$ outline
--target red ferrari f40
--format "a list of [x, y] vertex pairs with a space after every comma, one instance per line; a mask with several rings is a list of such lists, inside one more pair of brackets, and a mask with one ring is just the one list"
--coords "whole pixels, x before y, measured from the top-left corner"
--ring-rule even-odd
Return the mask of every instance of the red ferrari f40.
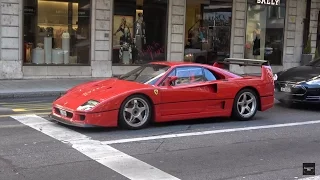
[[[86, 127], [115, 127], [119, 125], [128, 129], [140, 129], [145, 127], [152, 122], [163, 122], [214, 117], [233, 117], [239, 120], [249, 120], [253, 118], [257, 111], [264, 111], [274, 106], [274, 83], [272, 70], [267, 61], [228, 58], [223, 61], [212, 66], [203, 64], [179, 62], [154, 62], [143, 65], [132, 71], [124, 75], [117, 77], [85, 83], [72, 88], [53, 102], [52, 112], [49, 116], [55, 121], [73, 126]], [[238, 75], [222, 68], [222, 64], [234, 64], [242, 66], [261, 66], [261, 75], [256, 76], [252, 75]]]

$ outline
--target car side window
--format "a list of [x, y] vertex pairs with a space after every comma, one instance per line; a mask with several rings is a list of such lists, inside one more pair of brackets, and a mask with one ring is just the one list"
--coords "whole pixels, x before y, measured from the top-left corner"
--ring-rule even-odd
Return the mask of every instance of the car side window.
[[[167, 77], [176, 76], [176, 69], [173, 69], [168, 75]], [[165, 86], [165, 80], [163, 80], [160, 85], [161, 86]], [[174, 83], [173, 81], [172, 85], [173, 87]]]
[[204, 69], [204, 75], [206, 80], [208, 81], [212, 81], [217, 80], [217, 77], [209, 70], [205, 68]]
[[176, 86], [183, 85], [192, 84], [205, 81], [203, 71], [201, 67], [180, 67], [176, 68], [176, 75], [178, 79], [175, 81], [174, 85]]

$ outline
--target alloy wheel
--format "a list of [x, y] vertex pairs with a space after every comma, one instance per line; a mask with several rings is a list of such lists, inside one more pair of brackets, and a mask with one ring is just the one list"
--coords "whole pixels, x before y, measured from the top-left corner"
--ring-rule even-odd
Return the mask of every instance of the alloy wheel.
[[145, 124], [149, 117], [150, 113], [150, 108], [148, 104], [144, 99], [137, 97], [135, 97], [126, 102], [125, 106], [124, 104], [123, 114], [123, 118], [129, 126], [134, 127], [139, 127]]
[[254, 114], [256, 110], [257, 106], [257, 101], [255, 96], [250, 92], [243, 92], [239, 97], [237, 103], [237, 110], [240, 116], [242, 116], [244, 118], [248, 118]]

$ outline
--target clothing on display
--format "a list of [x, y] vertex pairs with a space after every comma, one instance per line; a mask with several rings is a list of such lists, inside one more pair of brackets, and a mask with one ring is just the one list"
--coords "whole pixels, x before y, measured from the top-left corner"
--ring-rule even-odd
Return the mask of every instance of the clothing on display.
[[260, 38], [256, 37], [253, 43], [253, 55], [256, 56], [260, 55]]
[[253, 33], [255, 38], [254, 37], [253, 46], [253, 55], [255, 56], [259, 56], [260, 54], [260, 32], [261, 34], [260, 29], [260, 23], [257, 23], [256, 26], [256, 28]]
[[138, 19], [134, 24], [135, 29], [134, 40], [135, 47], [138, 52], [138, 60], [141, 60], [141, 53], [145, 44], [146, 44], [145, 29], [145, 22], [143, 20], [143, 14], [141, 13], [138, 14]]
[[25, 50], [25, 53], [24, 58], [25, 56], [25, 61], [23, 62], [30, 63], [31, 63], [32, 55], [32, 50], [33, 44], [31, 43], [26, 43], [24, 44], [25, 48], [24, 46]]
[[119, 55], [120, 61], [121, 59], [124, 64], [130, 64], [130, 63], [132, 60], [132, 43], [131, 34], [129, 28], [125, 28], [124, 30], [124, 34], [121, 38], [120, 42], [121, 46], [119, 50]]
[[130, 64], [130, 63], [132, 60], [132, 42], [131, 33], [129, 28], [126, 23], [126, 20], [123, 16], [122, 21], [118, 29], [114, 34], [116, 35], [117, 33], [121, 31], [123, 34], [120, 38], [120, 44], [119, 55], [119, 59], [125, 64]]

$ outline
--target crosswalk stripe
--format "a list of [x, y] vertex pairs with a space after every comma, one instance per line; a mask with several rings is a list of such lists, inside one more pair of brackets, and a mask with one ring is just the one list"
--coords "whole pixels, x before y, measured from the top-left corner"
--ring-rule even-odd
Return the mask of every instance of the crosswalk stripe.
[[320, 176], [311, 176], [313, 177], [300, 178], [299, 180], [320, 180]]
[[11, 117], [22, 123], [47, 135], [64, 143], [70, 144], [73, 148], [92, 159], [107, 167], [132, 180], [179, 180], [179, 179], [163, 171], [135, 158], [124, 153], [108, 145], [103, 145], [99, 140], [93, 140], [85, 135], [69, 129], [52, 122], [43, 124], [40, 124], [48, 121], [36, 115], [29, 115], [27, 116], [13, 116]]

